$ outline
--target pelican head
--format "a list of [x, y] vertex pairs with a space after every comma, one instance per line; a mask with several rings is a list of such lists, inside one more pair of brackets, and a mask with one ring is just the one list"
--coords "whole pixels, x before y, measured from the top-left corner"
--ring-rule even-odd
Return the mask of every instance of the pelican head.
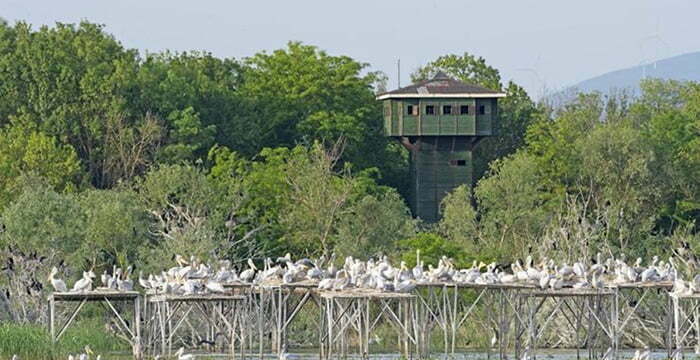
[[[256, 270], [257, 270], [257, 269], [252, 259], [250, 257], [247, 261], [248, 264], [251, 269]], [[184, 352], [184, 347], [183, 350]]]
[[49, 281], [54, 278], [54, 277], [58, 272], [58, 271], [57, 267], [53, 266], [51, 270], [48, 279]]

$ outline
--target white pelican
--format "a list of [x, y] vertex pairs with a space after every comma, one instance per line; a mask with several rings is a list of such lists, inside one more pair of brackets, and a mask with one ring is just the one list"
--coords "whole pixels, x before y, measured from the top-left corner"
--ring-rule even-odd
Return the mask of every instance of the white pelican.
[[121, 269], [118, 269], [114, 264], [112, 274], [107, 280], [106, 288], [107, 287], [111, 289], [117, 289], [118, 285], [117, 284], [117, 279], [120, 273], [121, 273]]
[[144, 290], [148, 290], [152, 288], [152, 283], [145, 279], [143, 277], [142, 271], [139, 271], [138, 283]]
[[409, 292], [413, 291], [416, 287], [416, 285], [414, 281], [409, 279], [401, 280], [401, 276], [397, 273], [393, 283], [394, 291], [399, 292]]
[[423, 264], [420, 259], [420, 249], [416, 249], [416, 264], [412, 270], [412, 274], [414, 279], [418, 280], [423, 278], [423, 272], [424, 272], [423, 268]]
[[185, 258], [178, 254], [175, 255], [175, 260], [179, 267], [184, 267], [190, 264], [189, 263]]
[[112, 277], [108, 274], [106, 269], [105, 269], [101, 276], [101, 282], [104, 287], [109, 287], [109, 282], [111, 278]]
[[349, 286], [350, 280], [347, 273], [344, 269], [342, 269], [337, 272], [335, 280], [333, 284], [333, 289], [337, 291], [346, 289]]
[[67, 287], [64, 281], [60, 279], [55, 278], [55, 276], [58, 272], [58, 269], [54, 266], [51, 271], [48, 279], [56, 292], [68, 292]]
[[254, 279], [257, 269], [255, 265], [252, 260], [252, 259], [249, 258], [247, 262], [249, 266], [249, 268], [241, 272], [239, 278], [240, 276], [241, 281], [249, 283], [250, 282]]
[[192, 354], [184, 354], [185, 349], [183, 348], [185, 347], [181, 347], [175, 354], [176, 355], [178, 360], [192, 360], [194, 359], [194, 355]]
[[224, 293], [227, 291], [226, 290], [221, 283], [214, 281], [210, 280], [205, 283], [205, 285], [206, 289], [214, 293]]
[[127, 270], [124, 274], [124, 279], [117, 279], [117, 289], [120, 291], [132, 291], [133, 289], [133, 282], [134, 281], [129, 278], [130, 274], [130, 270]]
[[95, 274], [91, 271], [93, 270], [90, 270], [86, 272], [83, 272], [83, 277], [75, 283], [71, 291], [74, 292], [84, 292], [91, 291], [92, 289], [92, 280], [95, 276]]
[[334, 278], [325, 278], [320, 281], [318, 285], [318, 288], [322, 290], [328, 290], [332, 289], [334, 284], [335, 280]]

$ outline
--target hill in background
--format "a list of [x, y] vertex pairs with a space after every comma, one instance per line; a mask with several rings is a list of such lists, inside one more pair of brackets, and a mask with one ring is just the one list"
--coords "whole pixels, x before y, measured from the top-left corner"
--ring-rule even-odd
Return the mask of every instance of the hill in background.
[[680, 80], [700, 81], [700, 52], [695, 52], [656, 61], [652, 63], [628, 68], [610, 72], [581, 82], [566, 90], [576, 90], [587, 92], [598, 91], [602, 93], [607, 94], [615, 90], [628, 90], [635, 94], [639, 94], [639, 84], [642, 79], [647, 78], [654, 78]]

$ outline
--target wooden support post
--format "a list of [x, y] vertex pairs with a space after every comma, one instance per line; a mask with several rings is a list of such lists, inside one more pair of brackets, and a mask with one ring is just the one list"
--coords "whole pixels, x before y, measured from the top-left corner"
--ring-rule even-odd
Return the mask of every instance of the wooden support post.
[[55, 303], [54, 296], [52, 293], [49, 297], [49, 317], [48, 322], [49, 320], [49, 325], [52, 342], [56, 343], [55, 324]]

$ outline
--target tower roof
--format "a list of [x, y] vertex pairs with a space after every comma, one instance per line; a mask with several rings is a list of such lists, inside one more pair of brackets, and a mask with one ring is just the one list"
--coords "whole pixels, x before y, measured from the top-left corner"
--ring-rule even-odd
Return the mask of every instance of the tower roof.
[[377, 95], [377, 99], [382, 100], [392, 98], [436, 98], [440, 97], [445, 98], [494, 98], [505, 97], [504, 93], [498, 91], [492, 90], [476, 85], [466, 83], [452, 78], [443, 72], [439, 70], [432, 79], [422, 81], [411, 85]]

